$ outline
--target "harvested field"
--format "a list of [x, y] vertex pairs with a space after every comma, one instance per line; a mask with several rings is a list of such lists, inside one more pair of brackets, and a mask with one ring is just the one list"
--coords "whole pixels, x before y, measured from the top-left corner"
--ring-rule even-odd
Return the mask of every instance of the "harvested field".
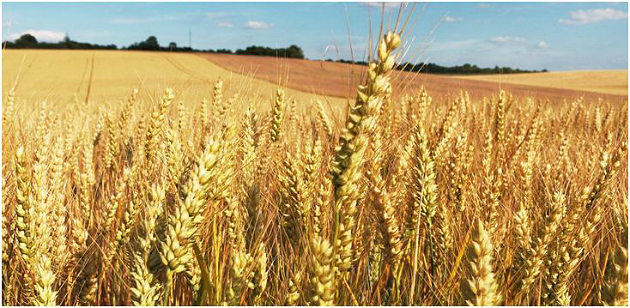
[[[337, 97], [353, 97], [356, 93], [356, 87], [362, 79], [366, 68], [358, 65], [311, 60], [289, 59], [280, 59], [268, 57], [221, 54], [197, 53], [197, 55], [231, 71], [274, 82], [282, 81], [287, 84], [289, 88], [298, 89], [302, 91]], [[597, 93], [591, 88], [587, 91], [583, 91], [577, 86], [570, 88], [549, 87], [543, 86], [545, 82], [526, 84], [509, 83], [502, 84], [496, 81], [497, 77], [484, 80], [486, 76], [473, 76], [462, 78], [449, 76], [426, 74], [417, 74], [396, 71], [392, 75], [393, 84], [404, 93], [412, 93], [419, 90], [424, 85], [432, 95], [440, 97], [449, 96], [454, 97], [462, 90], [469, 91], [471, 95], [478, 97], [492, 95], [502, 89], [519, 96], [526, 96], [542, 98], [553, 100], [561, 98], [571, 99], [582, 96], [588, 99], [602, 98], [607, 99], [623, 100], [627, 95], [619, 91], [607, 93]], [[601, 79], [599, 82], [602, 89], [607, 79]], [[615, 81], [610, 87], [619, 88], [619, 82]], [[560, 81], [552, 84], [561, 85]]]

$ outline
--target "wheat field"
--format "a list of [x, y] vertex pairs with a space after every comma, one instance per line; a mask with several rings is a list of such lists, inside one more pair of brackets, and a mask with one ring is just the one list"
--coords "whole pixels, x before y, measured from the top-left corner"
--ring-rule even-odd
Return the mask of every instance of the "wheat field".
[[623, 95], [628, 96], [628, 69], [623, 70], [568, 71], [558, 72], [534, 73], [519, 74], [499, 75], [456, 76], [458, 78], [472, 80], [477, 80], [498, 82], [508, 84], [518, 84], [534, 86], [542, 86], [561, 89], [571, 89], [581, 91], [591, 91], [606, 94]]
[[[391, 70], [399, 53], [400, 37], [394, 32], [381, 37], [376, 55], [353, 102], [336, 101], [279, 87], [259, 81], [244, 81], [206, 75], [199, 65], [199, 84], [192, 86], [175, 77], [148, 91], [132, 74], [119, 79], [113, 72], [118, 65], [110, 58], [112, 77], [94, 81], [93, 95], [74, 84], [65, 88], [34, 82], [4, 89], [2, 115], [2, 300], [5, 305], [545, 305], [627, 305], [628, 225], [627, 100], [546, 100], [515, 96], [502, 91], [478, 100], [453, 88], [456, 99], [432, 99], [430, 87], [409, 95], [399, 95], [390, 82]], [[92, 61], [106, 71], [108, 59]], [[56, 74], [65, 79], [64, 73], [47, 70], [36, 74]], [[20, 74], [36, 73], [25, 68]]]
[[[10, 88], [19, 93], [23, 102], [36, 104], [46, 101], [58, 108], [76, 107], [90, 114], [97, 113], [99, 107], [110, 108], [118, 108], [125, 95], [136, 87], [145, 100], [159, 100], [165, 88], [171, 88], [178, 94], [177, 99], [191, 106], [205, 97], [209, 99], [209, 95], [216, 80], [221, 79], [225, 84], [223, 91], [227, 98], [242, 96], [254, 101], [266, 101], [275, 91], [277, 84], [253, 78], [248, 74], [239, 74], [233, 73], [199, 57], [186, 53], [170, 53], [152, 52], [88, 50], [10, 50], [3, 50], [3, 68], [2, 75], [6, 85], [3, 90], [5, 98]], [[298, 90], [286, 89], [287, 95], [297, 100], [308, 103], [319, 99], [327, 101], [333, 106], [346, 104], [346, 100], [332, 97], [324, 97]], [[270, 109], [272, 104], [265, 102], [253, 106], [259, 110]], [[299, 108], [308, 104], [299, 104]]]

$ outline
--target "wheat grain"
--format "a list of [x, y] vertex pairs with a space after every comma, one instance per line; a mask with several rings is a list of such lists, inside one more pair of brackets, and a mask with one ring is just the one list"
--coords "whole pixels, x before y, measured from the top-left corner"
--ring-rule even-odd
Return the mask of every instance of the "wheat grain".
[[320, 237], [316, 237], [312, 241], [313, 254], [310, 266], [311, 270], [310, 274], [311, 278], [311, 290], [312, 294], [310, 299], [312, 304], [323, 306], [329, 306], [334, 305], [335, 290], [334, 271], [332, 261], [332, 247], [326, 239]]
[[493, 272], [492, 263], [493, 246], [489, 235], [486, 231], [484, 225], [480, 219], [475, 224], [472, 236], [472, 241], [467, 253], [469, 260], [469, 271], [470, 279], [466, 280], [462, 282], [464, 300], [466, 304], [470, 305], [481, 306], [497, 305], [501, 302], [501, 297], [498, 292], [498, 286]]

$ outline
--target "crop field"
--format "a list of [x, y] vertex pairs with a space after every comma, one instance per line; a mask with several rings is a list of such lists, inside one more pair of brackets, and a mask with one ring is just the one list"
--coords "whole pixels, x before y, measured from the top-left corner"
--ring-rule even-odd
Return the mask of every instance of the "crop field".
[[628, 70], [603, 70], [601, 71], [581, 71], [559, 72], [535, 73], [500, 75], [495, 75], [457, 76], [460, 78], [471, 80], [477, 80], [497, 82], [508, 84], [518, 84], [536, 86], [543, 86], [552, 88], [582, 90], [606, 94], [623, 95], [628, 96]]
[[[458, 94], [457, 90], [468, 90], [470, 95], [479, 98], [497, 93], [502, 89], [508, 91], [514, 95], [558, 100], [565, 99], [576, 99], [580, 97], [592, 99], [604, 98], [609, 99], [621, 99], [627, 96], [627, 70], [562, 72], [495, 75], [450, 76], [446, 75], [418, 74], [398, 71], [392, 72], [391, 81], [397, 88], [397, 92], [412, 95], [420, 90], [423, 86], [431, 89], [433, 96], [448, 99]], [[366, 67], [352, 64], [296, 59], [272, 59], [268, 57], [209, 53], [199, 53], [198, 55], [227, 70], [274, 82], [282, 81], [292, 88], [312, 93], [336, 97], [353, 98], [357, 87], [364, 78]]]
[[[128, 52], [89, 50], [66, 51], [62, 50], [4, 50], [3, 55], [3, 79], [7, 86], [3, 91], [15, 84], [15, 91], [25, 93], [20, 97], [26, 102], [47, 102], [64, 107], [80, 104], [81, 109], [114, 105], [118, 105], [133, 88], [138, 88], [147, 99], [158, 100], [166, 87], [170, 87], [179, 94], [178, 99], [186, 102], [197, 102], [204, 97], [208, 98], [216, 80], [221, 79], [227, 84], [223, 90], [228, 98], [241, 94], [253, 100], [268, 100], [273, 94], [277, 86], [273, 83], [263, 81], [240, 74], [234, 74], [198, 57], [186, 53]], [[318, 99], [316, 95], [288, 89], [287, 94], [296, 99], [307, 102]], [[256, 107], [270, 108], [271, 103], [255, 104]], [[341, 99], [326, 98], [334, 104], [341, 102]]]
[[272, 58], [232, 58], [170, 52], [3, 50], [2, 157], [2, 304], [7, 305], [604, 305], [628, 305], [628, 275], [628, 104], [625, 92], [602, 93], [480, 81], [392, 72], [393, 63], [401, 51], [399, 34], [389, 33], [380, 38], [376, 60], [365, 71], [341, 64], [313, 62], [287, 66], [291, 61]]

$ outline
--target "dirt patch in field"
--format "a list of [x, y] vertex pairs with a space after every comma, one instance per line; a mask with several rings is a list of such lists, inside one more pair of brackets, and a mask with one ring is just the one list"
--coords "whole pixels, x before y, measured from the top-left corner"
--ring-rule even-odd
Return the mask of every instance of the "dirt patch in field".
[[[345, 98], [355, 97], [357, 87], [364, 78], [365, 74], [365, 66], [322, 61], [239, 55], [197, 53], [197, 55], [231, 71], [285, 85], [290, 88], [317, 94]], [[469, 91], [472, 97], [496, 95], [501, 88], [517, 96], [529, 96], [541, 99], [572, 99], [582, 96], [589, 100], [595, 100], [599, 98], [610, 100], [627, 100], [627, 96], [591, 92], [572, 89], [564, 89], [518, 84], [503, 84], [496, 82], [475, 80], [428, 74], [420, 74], [396, 71], [392, 76], [394, 86], [397, 93], [409, 93], [416, 92], [424, 85], [432, 96], [436, 97], [455, 96], [462, 90]]]

